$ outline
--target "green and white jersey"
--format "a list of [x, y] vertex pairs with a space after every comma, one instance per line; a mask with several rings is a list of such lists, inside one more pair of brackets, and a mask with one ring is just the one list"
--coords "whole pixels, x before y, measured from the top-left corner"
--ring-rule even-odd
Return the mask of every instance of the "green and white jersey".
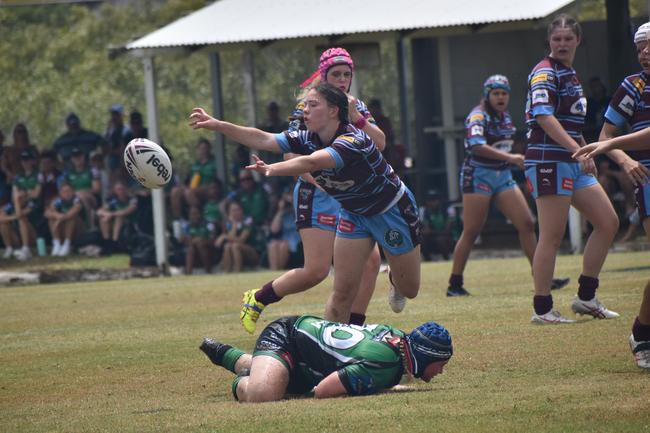
[[367, 325], [363, 326], [335, 323], [312, 316], [302, 316], [295, 322], [294, 329], [295, 346], [297, 351], [295, 358], [298, 374], [315, 385], [336, 370], [349, 395], [361, 395], [372, 394], [400, 383], [404, 370], [398, 347], [388, 342], [395, 337], [404, 337], [404, 332], [386, 325]]
[[39, 177], [38, 172], [34, 172], [30, 174], [21, 174], [17, 175], [14, 179], [14, 185], [19, 189], [23, 191], [29, 191], [35, 189], [39, 184]]

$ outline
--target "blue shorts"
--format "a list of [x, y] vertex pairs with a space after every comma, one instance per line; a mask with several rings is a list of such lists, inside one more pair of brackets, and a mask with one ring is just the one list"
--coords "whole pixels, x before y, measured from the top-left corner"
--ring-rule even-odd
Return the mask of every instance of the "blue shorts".
[[421, 242], [421, 224], [418, 213], [418, 208], [412, 193], [407, 188], [399, 201], [384, 213], [372, 216], [364, 216], [352, 213], [341, 207], [336, 236], [349, 239], [372, 238], [386, 251], [392, 255], [398, 255], [410, 252]]
[[296, 217], [296, 226], [298, 230], [308, 228], [315, 228], [335, 232], [338, 222], [338, 217], [341, 206], [339, 202], [312, 184], [298, 180], [294, 188], [293, 199], [294, 209]]
[[586, 174], [582, 172], [579, 162], [545, 162], [531, 166], [526, 169], [526, 178], [529, 191], [535, 199], [544, 195], [560, 195], [573, 196], [573, 191], [598, 184], [596, 177], [591, 174]]
[[465, 165], [462, 170], [460, 176], [460, 183], [463, 194], [476, 193], [489, 196], [495, 195], [499, 193], [516, 187], [517, 185], [512, 176], [511, 170], [507, 168], [500, 170], [491, 169], [480, 167], [474, 167]]
[[639, 185], [635, 190], [635, 193], [640, 220], [643, 221], [645, 218], [650, 217], [650, 184]]

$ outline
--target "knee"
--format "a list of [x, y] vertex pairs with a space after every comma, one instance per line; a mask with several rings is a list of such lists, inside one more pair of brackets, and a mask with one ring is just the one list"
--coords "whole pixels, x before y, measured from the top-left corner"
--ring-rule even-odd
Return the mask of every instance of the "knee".
[[307, 279], [307, 283], [309, 287], [313, 287], [323, 281], [329, 274], [329, 266], [325, 267], [326, 266], [320, 266], [318, 267], [312, 267], [304, 268], [306, 275]]
[[525, 234], [534, 233], [535, 229], [535, 224], [532, 218], [528, 217], [520, 224], [518, 228], [518, 232], [521, 234]]
[[376, 274], [379, 270], [381, 263], [381, 257], [378, 251], [375, 254], [375, 250], [373, 250], [368, 259], [365, 266], [367, 271], [371, 271]]

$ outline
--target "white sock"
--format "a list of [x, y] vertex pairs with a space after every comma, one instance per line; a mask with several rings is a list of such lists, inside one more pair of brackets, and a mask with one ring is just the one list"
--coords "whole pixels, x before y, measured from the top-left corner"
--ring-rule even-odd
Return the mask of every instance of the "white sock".
[[70, 243], [71, 243], [70, 239], [65, 239], [64, 244], [63, 242], [63, 247], [66, 248], [70, 248]]
[[53, 240], [53, 248], [56, 249], [60, 248], [61, 244], [60, 240], [55, 238]]

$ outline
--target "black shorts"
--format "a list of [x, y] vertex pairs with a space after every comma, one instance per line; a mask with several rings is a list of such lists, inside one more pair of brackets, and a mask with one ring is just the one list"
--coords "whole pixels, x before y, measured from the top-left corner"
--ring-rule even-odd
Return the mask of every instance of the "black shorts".
[[253, 357], [262, 355], [265, 356], [270, 356], [278, 360], [286, 367], [290, 377], [287, 393], [294, 394], [303, 394], [311, 390], [314, 385], [305, 380], [299, 373], [299, 369], [295, 367], [300, 360], [296, 358], [297, 350], [295, 344], [294, 331], [294, 325], [300, 316], [287, 316], [276, 320], [268, 325], [261, 333], [257, 340], [253, 354]]

